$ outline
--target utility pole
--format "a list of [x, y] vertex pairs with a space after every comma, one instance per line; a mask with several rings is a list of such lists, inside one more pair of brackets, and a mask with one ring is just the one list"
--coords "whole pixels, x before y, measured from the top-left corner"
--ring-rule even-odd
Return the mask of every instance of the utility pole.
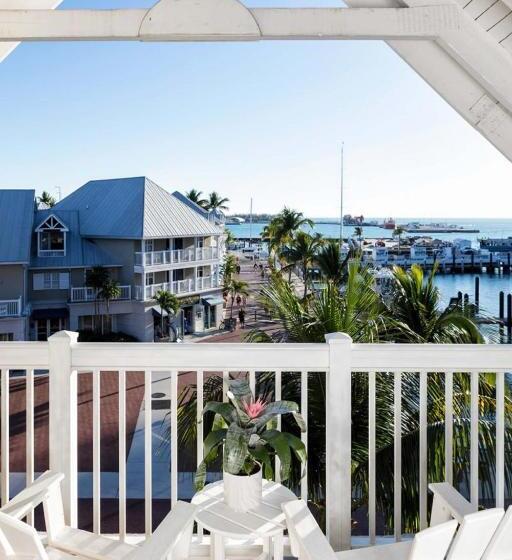
[[341, 151], [341, 170], [340, 193], [340, 222], [339, 239], [340, 251], [342, 250], [343, 244], [344, 229], [343, 218], [343, 198], [344, 176], [344, 142], [342, 142]]

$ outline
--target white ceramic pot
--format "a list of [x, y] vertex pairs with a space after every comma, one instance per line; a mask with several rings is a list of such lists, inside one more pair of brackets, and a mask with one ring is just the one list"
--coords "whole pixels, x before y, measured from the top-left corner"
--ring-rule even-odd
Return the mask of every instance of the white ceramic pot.
[[257, 507], [262, 501], [262, 469], [260, 468], [258, 472], [249, 476], [234, 475], [226, 472], [223, 473], [224, 489], [224, 501], [233, 510], [239, 512], [246, 512]]

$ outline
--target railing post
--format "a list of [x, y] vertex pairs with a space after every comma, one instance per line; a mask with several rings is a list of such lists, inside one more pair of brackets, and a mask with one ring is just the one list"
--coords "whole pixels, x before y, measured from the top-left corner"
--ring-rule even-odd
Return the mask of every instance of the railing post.
[[326, 520], [327, 536], [334, 550], [345, 550], [351, 547], [351, 500], [352, 494], [351, 471], [351, 351], [352, 341], [351, 337], [343, 333], [332, 333], [325, 336], [328, 345], [329, 357], [329, 371], [327, 377], [326, 417], [326, 478], [327, 516]]
[[77, 372], [72, 367], [72, 349], [78, 339], [78, 333], [66, 331], [61, 331], [48, 338], [49, 350], [49, 465], [51, 470], [64, 473], [65, 477], [62, 484], [64, 508], [67, 523], [75, 528], [77, 524], [77, 472], [78, 468], [77, 461]]

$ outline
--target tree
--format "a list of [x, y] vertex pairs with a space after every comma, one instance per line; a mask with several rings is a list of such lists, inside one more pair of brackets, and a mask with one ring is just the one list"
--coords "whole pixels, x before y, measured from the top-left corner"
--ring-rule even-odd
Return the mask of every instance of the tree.
[[222, 198], [215, 190], [209, 194], [209, 197], [205, 207], [209, 211], [226, 211], [230, 209], [227, 205], [230, 199], [226, 198]]
[[329, 240], [321, 246], [316, 257], [315, 261], [324, 279], [333, 283], [337, 286], [339, 286], [346, 280], [347, 274], [349, 256], [343, 258], [340, 250], [339, 241]]
[[283, 249], [282, 255], [288, 264], [282, 269], [291, 272], [292, 267], [300, 266], [304, 282], [304, 293], [303, 297], [305, 298], [307, 294], [308, 274], [308, 270], [315, 261], [317, 257], [318, 251], [324, 241], [319, 233], [313, 236], [303, 231], [298, 231], [290, 244]]
[[234, 279], [232, 279], [229, 285], [229, 293], [231, 297], [231, 301], [230, 316], [231, 320], [233, 317], [233, 311], [235, 298], [239, 295], [242, 296], [249, 296], [249, 290], [247, 282], [242, 281]]
[[176, 316], [180, 308], [180, 304], [179, 300], [175, 295], [168, 291], [164, 290], [161, 290], [156, 293], [155, 300], [161, 308], [161, 324], [162, 336], [164, 332], [164, 310], [170, 316]]
[[99, 297], [100, 291], [105, 283], [109, 278], [109, 274], [107, 269], [101, 266], [94, 266], [91, 270], [87, 271], [86, 276], [86, 285], [94, 290], [94, 330], [98, 331], [97, 319], [99, 315]]
[[224, 256], [224, 260], [220, 268], [220, 273], [223, 279], [223, 286], [225, 291], [229, 291], [230, 284], [236, 271], [236, 260], [234, 254], [229, 253]]
[[400, 252], [401, 242], [401, 238], [402, 236], [405, 232], [404, 228], [401, 226], [397, 225], [394, 230], [393, 232], [393, 236], [398, 238], [398, 252]]
[[363, 236], [363, 230], [362, 226], [356, 226], [354, 229], [354, 236], [358, 239], [359, 243], [361, 243]]
[[[121, 290], [118, 282], [107, 277], [100, 289], [99, 296], [105, 301], [109, 326], [109, 331], [111, 331], [112, 323], [110, 312], [110, 302], [115, 299], [119, 298], [121, 294]], [[102, 323], [102, 334], [104, 334], [103, 331], [103, 320]]]
[[206, 199], [202, 198], [203, 192], [195, 189], [192, 189], [184, 194], [190, 200], [202, 208], [206, 209], [208, 202]]
[[42, 196], [37, 197], [37, 199], [38, 203], [43, 205], [49, 208], [52, 208], [56, 203], [57, 202], [55, 198], [47, 191], [43, 191], [41, 195]]
[[391, 313], [400, 327], [397, 341], [424, 343], [481, 343], [483, 339], [475, 322], [457, 306], [442, 307], [440, 293], [434, 282], [437, 267], [435, 265], [425, 281], [423, 269], [417, 265], [412, 265], [410, 272], [398, 267], [394, 267], [393, 272], [395, 282], [390, 307]]

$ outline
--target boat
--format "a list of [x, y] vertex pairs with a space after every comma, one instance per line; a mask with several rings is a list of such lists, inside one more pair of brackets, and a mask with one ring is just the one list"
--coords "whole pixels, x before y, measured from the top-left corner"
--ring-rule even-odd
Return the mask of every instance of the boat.
[[386, 218], [383, 223], [380, 227], [387, 230], [394, 230], [396, 227], [396, 223], [394, 219], [392, 218]]
[[475, 228], [443, 223], [432, 223], [424, 224], [417, 222], [412, 222], [402, 226], [403, 230], [408, 233], [479, 233], [479, 230]]

